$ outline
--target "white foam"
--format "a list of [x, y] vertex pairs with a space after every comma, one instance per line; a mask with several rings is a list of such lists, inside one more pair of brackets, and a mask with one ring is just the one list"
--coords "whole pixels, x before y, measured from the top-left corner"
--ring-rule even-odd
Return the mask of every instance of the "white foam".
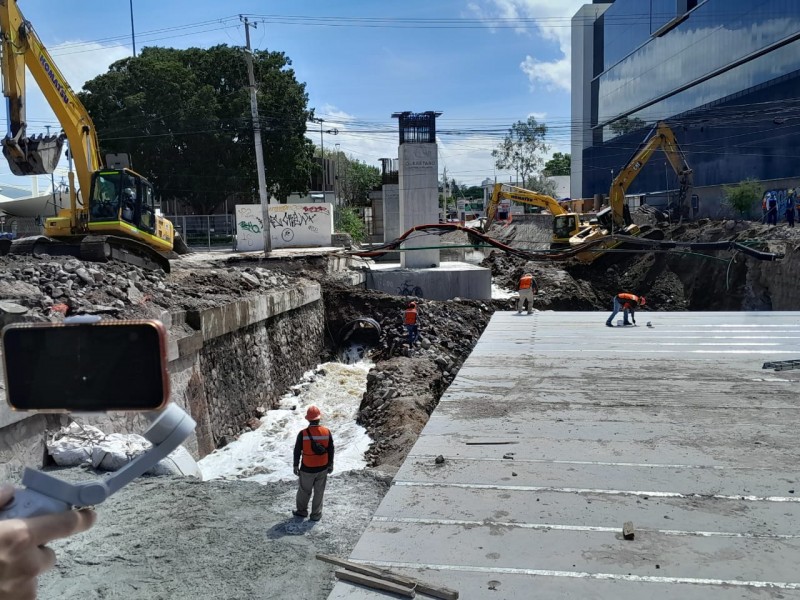
[[257, 430], [242, 434], [237, 440], [205, 457], [198, 463], [205, 479], [231, 479], [255, 481], [261, 483], [295, 479], [292, 470], [293, 449], [298, 432], [309, 425], [304, 418], [307, 406], [314, 404], [322, 411], [321, 423], [331, 429], [335, 444], [335, 474], [366, 467], [364, 455], [371, 441], [364, 428], [356, 424], [357, 411], [366, 387], [366, 376], [373, 365], [365, 360], [353, 364], [324, 363], [315, 370], [307, 372], [299, 384], [295, 385], [289, 393], [282, 397], [278, 409], [270, 410], [261, 420], [262, 424]]

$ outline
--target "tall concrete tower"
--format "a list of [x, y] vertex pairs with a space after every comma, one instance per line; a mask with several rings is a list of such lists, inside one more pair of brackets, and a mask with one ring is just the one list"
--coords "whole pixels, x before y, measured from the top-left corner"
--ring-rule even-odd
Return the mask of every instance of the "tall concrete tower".
[[[438, 154], [435, 121], [442, 113], [431, 111], [416, 113], [407, 111], [395, 113], [391, 116], [399, 120], [399, 212], [400, 232], [402, 233], [417, 225], [438, 223], [439, 214], [438, 205]], [[401, 253], [401, 268], [425, 268], [438, 267], [440, 263], [439, 249], [415, 250]], [[441, 242], [437, 235], [415, 235], [403, 244], [404, 249], [436, 246]]]

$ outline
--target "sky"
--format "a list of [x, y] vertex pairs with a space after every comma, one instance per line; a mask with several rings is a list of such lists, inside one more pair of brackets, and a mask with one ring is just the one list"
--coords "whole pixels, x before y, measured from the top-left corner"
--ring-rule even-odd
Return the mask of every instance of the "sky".
[[[488, 178], [507, 181], [512, 173], [495, 169], [491, 153], [513, 123], [532, 116], [547, 125], [550, 152], [570, 152], [570, 20], [585, 0], [407, 0], [395, 3], [372, 0], [236, 0], [227, 3], [202, 0], [132, 0], [137, 53], [143, 46], [208, 47], [218, 44], [242, 46], [245, 38], [240, 13], [257, 24], [250, 37], [254, 48], [286, 53], [298, 80], [306, 84], [310, 108], [324, 121], [323, 130], [338, 130], [338, 134], [323, 134], [326, 148], [339, 144], [339, 149], [351, 157], [378, 166], [380, 157], [397, 157], [397, 123], [390, 114], [402, 111], [441, 111], [437, 121], [440, 176], [446, 166], [449, 179], [473, 186]], [[66, 3], [49, 0], [21, 0], [18, 4], [74, 90], [78, 92], [86, 81], [106, 71], [111, 63], [132, 54], [130, 1], [126, 0], [84, 0]], [[34, 85], [30, 87], [28, 106], [29, 133], [43, 133], [47, 124], [56, 132], [59, 123]], [[5, 161], [0, 161], [0, 185], [30, 187], [29, 179], [12, 176]], [[309, 136], [315, 144], [320, 144], [319, 125], [309, 123]], [[39, 176], [41, 190], [49, 189], [49, 176]], [[66, 171], [59, 166], [56, 185]]]

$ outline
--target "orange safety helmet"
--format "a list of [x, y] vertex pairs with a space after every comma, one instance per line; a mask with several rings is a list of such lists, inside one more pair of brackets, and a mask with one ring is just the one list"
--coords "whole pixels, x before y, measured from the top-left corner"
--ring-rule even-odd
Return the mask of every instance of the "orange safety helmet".
[[644, 296], [640, 296], [639, 299], [639, 304], [640, 306], [644, 306], [646, 303], [646, 299]]
[[314, 405], [308, 406], [307, 412], [304, 418], [309, 421], [315, 421], [320, 419], [321, 415], [319, 408]]

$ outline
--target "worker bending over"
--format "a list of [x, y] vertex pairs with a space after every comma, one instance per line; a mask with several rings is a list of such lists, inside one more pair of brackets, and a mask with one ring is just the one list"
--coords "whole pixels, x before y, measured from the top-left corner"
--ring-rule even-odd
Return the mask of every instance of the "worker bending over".
[[613, 309], [611, 314], [606, 321], [606, 326], [612, 327], [614, 326], [612, 322], [615, 316], [622, 310], [624, 315], [623, 326], [636, 325], [635, 316], [635, 310], [639, 307], [646, 305], [646, 300], [644, 296], [638, 296], [627, 292], [623, 292], [614, 296], [613, 301]]
[[516, 308], [518, 314], [521, 313], [525, 303], [527, 300], [527, 313], [530, 314], [533, 312], [533, 298], [534, 294], [538, 293], [538, 286], [531, 273], [524, 273], [522, 277], [520, 278], [518, 288], [518, 295]]

